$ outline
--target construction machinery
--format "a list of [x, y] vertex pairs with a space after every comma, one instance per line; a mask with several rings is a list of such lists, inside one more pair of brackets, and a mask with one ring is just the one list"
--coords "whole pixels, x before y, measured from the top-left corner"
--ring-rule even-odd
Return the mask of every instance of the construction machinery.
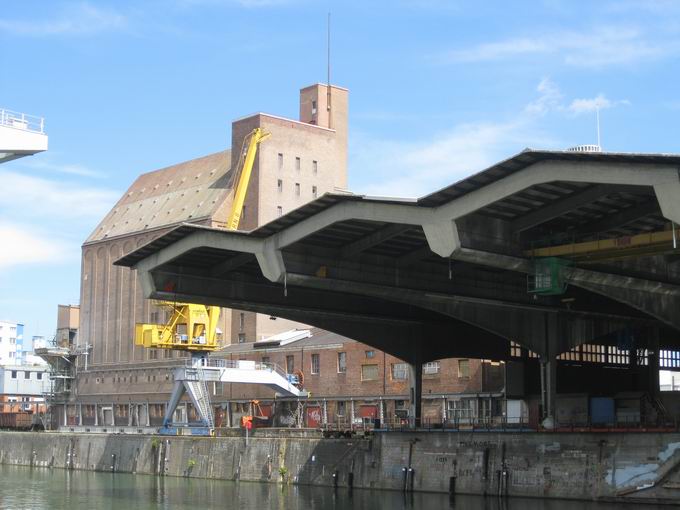
[[[295, 376], [287, 374], [274, 365], [249, 361], [232, 361], [207, 358], [208, 354], [219, 349], [221, 337], [217, 326], [220, 313], [220, 307], [188, 303], [162, 301], [156, 305], [169, 309], [170, 319], [164, 324], [136, 324], [135, 344], [149, 348], [187, 351], [191, 353], [191, 359], [183, 366], [176, 368], [173, 375], [174, 385], [164, 418], [160, 434], [178, 434], [187, 429], [190, 434], [211, 434], [214, 427], [214, 414], [210, 403], [208, 383], [248, 383], [265, 385], [286, 396], [299, 396], [303, 393], [296, 385], [298, 381]], [[270, 134], [257, 127], [244, 140], [238, 164], [232, 181], [235, 185], [231, 209], [225, 225], [228, 230], [238, 229], [258, 147]], [[178, 423], [174, 422], [175, 410], [186, 392], [189, 396], [199, 418], [198, 423]]]
[[[137, 323], [135, 334], [135, 344], [149, 348], [166, 349], [204, 353], [218, 350], [220, 340], [217, 327], [220, 313], [220, 307], [188, 303], [163, 301], [156, 304], [170, 310], [170, 319], [164, 324], [155, 324]], [[244, 140], [239, 161], [232, 182], [236, 183], [234, 190], [232, 205], [226, 224], [228, 230], [238, 230], [248, 187], [258, 147], [261, 142], [271, 135], [259, 128], [255, 128]]]

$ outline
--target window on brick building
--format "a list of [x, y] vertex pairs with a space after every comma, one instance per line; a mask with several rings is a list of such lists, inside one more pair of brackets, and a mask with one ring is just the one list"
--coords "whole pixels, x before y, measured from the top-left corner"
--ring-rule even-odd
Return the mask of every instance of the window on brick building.
[[366, 358], [374, 358], [375, 355], [375, 351], [371, 350], [366, 350], [365, 353]]
[[475, 409], [471, 398], [464, 398], [459, 400], [449, 400], [447, 404], [447, 413], [450, 419], [458, 421], [461, 420], [468, 420], [474, 417], [475, 413]]
[[433, 361], [435, 362], [430, 362], [423, 364], [423, 374], [435, 374], [439, 373], [440, 369], [440, 362], [438, 361]]
[[392, 380], [404, 380], [408, 379], [408, 364], [404, 363], [395, 363], [391, 365]]
[[470, 373], [469, 360], [467, 359], [459, 359], [458, 362], [458, 377], [461, 378], [468, 378], [470, 377]]
[[379, 375], [378, 366], [377, 364], [373, 364], [369, 365], [362, 365], [361, 370], [361, 377], [362, 381], [368, 381], [377, 380]]
[[316, 198], [318, 194], [317, 190], [317, 186], [312, 186], [312, 195], [315, 199]]
[[278, 192], [282, 192], [283, 190], [283, 181], [280, 179], [278, 179], [277, 184], [277, 188]]
[[158, 359], [158, 351], [154, 349], [153, 349], [149, 351], [149, 358], [150, 360], [154, 360]]
[[318, 163], [315, 159], [312, 163], [313, 169], [313, 173], [316, 174], [318, 173]]
[[294, 371], [294, 357], [293, 355], [290, 355], [286, 356], [286, 370], [288, 374], [292, 374]]
[[300, 171], [301, 167], [301, 159], [300, 157], [296, 157], [295, 165], [295, 169], [298, 171]]
[[261, 361], [263, 364], [270, 363], [270, 357], [268, 356], [263, 356], [261, 360]]
[[295, 183], [295, 194], [298, 196], [300, 196], [301, 192], [300, 183]]
[[282, 153], [278, 153], [278, 169], [281, 170], [283, 169], [283, 155]]
[[346, 402], [344, 401], [338, 401], [337, 404], [337, 408], [336, 415], [340, 417], [345, 416], [346, 412]]
[[239, 329], [242, 333], [244, 331], [245, 321], [245, 313], [241, 312], [239, 315]]
[[320, 355], [318, 354], [312, 354], [311, 357], [311, 373], [314, 374], [319, 374], [320, 370]]
[[281, 217], [283, 214], [282, 206], [277, 206], [277, 217]]
[[245, 343], [246, 341], [245, 333], [239, 333], [238, 336], [238, 343]]
[[346, 373], [347, 368], [346, 365], [346, 352], [339, 352], [337, 355], [337, 367], [338, 373]]

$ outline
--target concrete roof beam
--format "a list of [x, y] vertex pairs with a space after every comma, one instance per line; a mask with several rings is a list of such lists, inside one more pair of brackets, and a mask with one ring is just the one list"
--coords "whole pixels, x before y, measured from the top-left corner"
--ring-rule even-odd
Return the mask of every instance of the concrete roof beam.
[[680, 224], [680, 177], [676, 171], [676, 179], [660, 184], [654, 185], [654, 190], [663, 216], [677, 224]]
[[445, 218], [437, 221], [429, 222], [422, 225], [430, 250], [442, 257], [449, 257], [453, 253], [460, 249], [461, 245], [457, 226], [455, 221], [450, 219]]
[[646, 164], [581, 162], [577, 165], [571, 162], [543, 161], [531, 165], [502, 179], [470, 192], [437, 208], [435, 213], [437, 217], [444, 217], [456, 219], [481, 209], [499, 200], [536, 185], [557, 181], [578, 182], [597, 184], [606, 184], [644, 186], [664, 187], [678, 182], [677, 169], [668, 165]]

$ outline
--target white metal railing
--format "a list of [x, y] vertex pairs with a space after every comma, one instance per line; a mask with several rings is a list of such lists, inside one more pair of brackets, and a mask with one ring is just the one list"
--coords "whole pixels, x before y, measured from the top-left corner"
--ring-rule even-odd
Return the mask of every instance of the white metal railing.
[[5, 126], [28, 131], [40, 133], [44, 133], [44, 118], [4, 109], [0, 109], [0, 126]]
[[186, 367], [197, 368], [232, 368], [239, 369], [260, 370], [274, 372], [282, 377], [292, 384], [297, 384], [297, 377], [291, 374], [287, 374], [283, 368], [274, 363], [260, 362], [249, 360], [240, 360], [212, 359], [204, 358], [199, 360], [188, 360], [184, 363]]

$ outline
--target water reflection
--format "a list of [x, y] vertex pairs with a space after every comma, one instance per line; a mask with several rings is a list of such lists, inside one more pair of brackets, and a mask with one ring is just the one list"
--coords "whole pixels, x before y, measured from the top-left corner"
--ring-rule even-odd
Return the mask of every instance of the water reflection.
[[[311, 509], [332, 510], [379, 509], [399, 510], [442, 509], [473, 510], [613, 510], [616, 505], [585, 502], [555, 501], [532, 499], [510, 499], [484, 498], [458, 495], [454, 499], [444, 494], [405, 494], [400, 492], [338, 489], [297, 486], [280, 487], [275, 485], [243, 482], [239, 483], [221, 481], [119, 474], [85, 472], [0, 466], [0, 509], [32, 508], [36, 510], [59, 509], [104, 509], [127, 510], [147, 509], [182, 510], [201, 510], [213, 508], [247, 510], [307, 510]], [[643, 508], [639, 504], [629, 508]]]

